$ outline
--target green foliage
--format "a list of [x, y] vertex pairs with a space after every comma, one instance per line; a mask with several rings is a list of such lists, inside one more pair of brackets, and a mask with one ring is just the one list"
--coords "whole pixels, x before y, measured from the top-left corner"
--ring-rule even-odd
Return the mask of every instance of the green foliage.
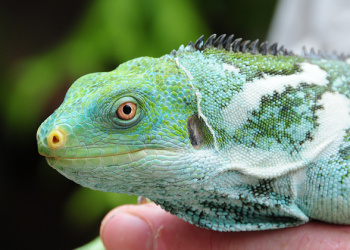
[[[143, 56], [158, 56], [168, 53], [182, 42], [196, 39], [200, 34], [205, 33], [204, 22], [200, 18], [191, 2], [186, 0], [172, 1], [150, 0], [146, 1], [140, 0], [119, 1], [110, 0], [92, 1], [90, 7], [83, 17], [81, 21], [73, 30], [70, 36], [58, 46], [42, 54], [24, 60], [19, 67], [12, 71], [9, 76], [9, 81], [13, 82], [9, 95], [3, 96], [6, 100], [5, 115], [9, 125], [18, 131], [26, 132], [38, 124], [45, 106], [59, 89], [61, 84], [68, 79], [73, 81], [84, 74], [104, 70], [108, 64], [112, 63], [116, 66], [120, 63], [133, 58]], [[19, 115], [18, 111], [24, 107], [30, 107]]]
[[97, 219], [101, 219], [101, 216], [103, 216], [110, 210], [115, 207], [125, 204], [137, 204], [137, 197], [124, 194], [108, 193], [97, 191], [86, 188], [81, 187], [71, 194], [65, 206], [63, 213], [64, 218], [66, 221], [66, 223], [78, 230], [86, 227], [90, 227], [95, 224]]
[[96, 238], [87, 244], [83, 246], [76, 249], [77, 250], [104, 250], [105, 248], [102, 242], [100, 237], [96, 237]]

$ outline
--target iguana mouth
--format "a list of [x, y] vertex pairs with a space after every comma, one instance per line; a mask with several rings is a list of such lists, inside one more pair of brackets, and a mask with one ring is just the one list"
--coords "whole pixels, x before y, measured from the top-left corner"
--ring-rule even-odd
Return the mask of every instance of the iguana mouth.
[[128, 155], [142, 154], [143, 152], [147, 154], [148, 155], [152, 155], [152, 153], [158, 155], [159, 155], [159, 152], [157, 151], [171, 151], [173, 152], [174, 150], [157, 149], [147, 148], [145, 149], [143, 149], [117, 154], [100, 155], [92, 156], [69, 157], [59, 156], [54, 156], [56, 155], [51, 156], [43, 154], [40, 154], [47, 158], [60, 159], [68, 159], [72, 160], [79, 159], [94, 159], [98, 158], [115, 157], [122, 157]]
[[147, 157], [149, 161], [155, 160], [158, 158], [165, 158], [177, 155], [177, 154], [174, 150], [162, 149], [139, 149], [141, 150], [127, 152], [125, 153], [109, 155], [94, 156], [82, 157], [64, 157], [46, 156], [46, 159], [50, 166], [55, 167], [58, 163], [60, 166], [71, 167], [80, 167], [93, 165], [96, 166], [102, 166], [121, 165], [128, 164], [139, 161]]

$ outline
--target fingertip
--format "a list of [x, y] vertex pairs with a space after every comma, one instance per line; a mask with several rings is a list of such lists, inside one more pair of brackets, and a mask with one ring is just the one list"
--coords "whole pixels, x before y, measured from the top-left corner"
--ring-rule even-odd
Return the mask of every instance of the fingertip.
[[136, 214], [131, 214], [126, 210], [117, 208], [108, 213], [102, 222], [100, 232], [101, 238], [106, 249], [153, 249], [153, 240], [154, 238], [151, 226], [143, 219]]
[[153, 203], [139, 205], [126, 205], [117, 208], [108, 213], [102, 222], [100, 233], [102, 241], [107, 249], [153, 249], [158, 248], [162, 249], [171, 246], [175, 249], [199, 249], [208, 245], [212, 239], [213, 234], [210, 230], [202, 229], [188, 223], [165, 211]]

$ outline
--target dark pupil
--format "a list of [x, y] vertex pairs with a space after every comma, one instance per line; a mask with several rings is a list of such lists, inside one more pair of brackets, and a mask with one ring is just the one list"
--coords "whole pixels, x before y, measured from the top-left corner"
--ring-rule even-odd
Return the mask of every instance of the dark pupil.
[[127, 115], [131, 113], [132, 109], [129, 105], [125, 105], [123, 108], [123, 113]]

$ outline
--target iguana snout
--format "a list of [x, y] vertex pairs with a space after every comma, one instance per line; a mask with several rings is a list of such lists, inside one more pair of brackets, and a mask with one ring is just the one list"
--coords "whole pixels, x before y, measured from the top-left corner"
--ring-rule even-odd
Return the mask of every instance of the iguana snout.
[[42, 155], [48, 157], [53, 157], [54, 155], [54, 151], [58, 149], [62, 148], [67, 144], [68, 138], [69, 137], [67, 132], [63, 127], [57, 126], [54, 127], [50, 129], [46, 129], [41, 126], [38, 130], [37, 135], [38, 146], [39, 152]]

